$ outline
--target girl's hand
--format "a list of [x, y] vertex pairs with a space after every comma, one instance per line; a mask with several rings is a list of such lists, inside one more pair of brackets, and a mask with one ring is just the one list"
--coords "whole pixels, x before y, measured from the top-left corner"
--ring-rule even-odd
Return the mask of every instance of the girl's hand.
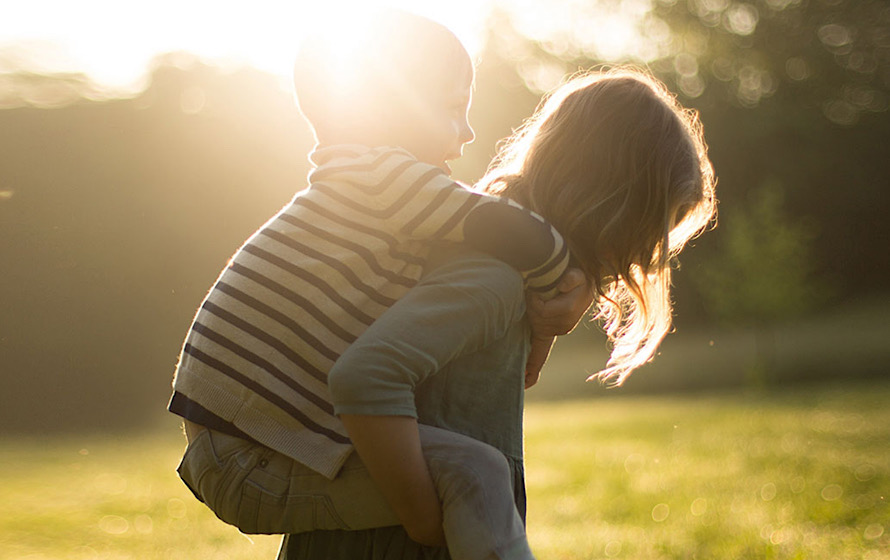
[[528, 314], [532, 330], [531, 346], [525, 372], [525, 389], [530, 388], [538, 382], [541, 370], [548, 357], [556, 336], [571, 332], [583, 317], [591, 305], [594, 297], [593, 287], [581, 270], [573, 268], [566, 271], [558, 287], [559, 295], [545, 302], [539, 295], [528, 295]]
[[592, 284], [581, 270], [576, 268], [569, 268], [563, 276], [557, 288], [560, 293], [552, 299], [546, 301], [537, 294], [530, 294], [527, 298], [528, 314], [531, 325], [533, 336], [539, 338], [546, 338], [566, 334], [572, 331], [582, 318], [593, 302], [594, 292]]
[[525, 379], [524, 388], [528, 389], [536, 384], [539, 379], [541, 370], [549, 355], [549, 353], [555, 340], [554, 336], [539, 338], [533, 335], [525, 372]]

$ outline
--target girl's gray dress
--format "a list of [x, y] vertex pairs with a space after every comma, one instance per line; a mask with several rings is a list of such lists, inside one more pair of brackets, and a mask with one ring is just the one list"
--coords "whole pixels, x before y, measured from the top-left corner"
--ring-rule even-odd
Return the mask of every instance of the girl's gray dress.
[[[441, 252], [420, 283], [377, 321], [377, 327], [392, 326], [392, 330], [410, 329], [412, 341], [425, 346], [422, 350], [448, 362], [435, 373], [420, 380], [413, 392], [419, 422], [461, 433], [494, 446], [503, 452], [511, 466], [515, 501], [524, 519], [526, 501], [522, 452], [522, 424], [524, 372], [528, 351], [529, 331], [525, 319], [525, 296], [521, 278], [511, 267], [489, 257], [456, 249]], [[449, 560], [447, 549], [424, 547], [410, 540], [401, 526], [359, 531], [317, 531], [285, 536], [277, 560]], [[467, 325], [486, 325], [482, 332]], [[411, 380], [404, 381], [410, 389]]]

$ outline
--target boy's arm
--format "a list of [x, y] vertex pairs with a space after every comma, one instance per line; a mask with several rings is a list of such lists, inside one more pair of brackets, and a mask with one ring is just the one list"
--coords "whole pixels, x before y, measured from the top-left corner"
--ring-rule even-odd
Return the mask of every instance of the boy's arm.
[[556, 293], [556, 285], [568, 266], [568, 251], [562, 236], [544, 219], [514, 202], [473, 191], [452, 179], [439, 168], [419, 161], [402, 149], [390, 149], [386, 151], [375, 151], [359, 164], [342, 168], [335, 173], [319, 171], [316, 175], [324, 180], [341, 180], [353, 187], [343, 204], [360, 211], [384, 231], [423, 241], [450, 241], [467, 244], [508, 264], [520, 272], [530, 290], [552, 297]]
[[445, 540], [442, 524], [442, 507], [421, 450], [417, 421], [409, 416], [380, 416], [344, 414], [340, 417], [354, 446], [373, 479], [412, 539], [425, 546], [445, 546]]
[[463, 225], [463, 242], [487, 253], [509, 264], [521, 273], [530, 292], [539, 294], [547, 298], [553, 297], [559, 293], [557, 287], [567, 269], [569, 261], [568, 248], [561, 234], [540, 216], [507, 199], [488, 198], [476, 205], [467, 215]]

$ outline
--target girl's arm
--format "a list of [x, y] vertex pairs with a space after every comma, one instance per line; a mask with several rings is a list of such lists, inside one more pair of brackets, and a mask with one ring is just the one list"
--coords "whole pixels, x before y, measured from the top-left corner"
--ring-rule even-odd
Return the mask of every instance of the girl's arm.
[[476, 351], [502, 338], [515, 323], [522, 320], [526, 309], [520, 276], [505, 264], [486, 257], [471, 257], [438, 267], [373, 323], [341, 356], [329, 373], [329, 386], [336, 413], [340, 416], [358, 452], [381, 491], [414, 539], [438, 542], [441, 525], [441, 507], [421, 451], [416, 429], [414, 388], [456, 357]]
[[442, 526], [442, 508], [421, 449], [417, 421], [413, 417], [401, 416], [345, 415], [340, 417], [354, 446], [374, 481], [412, 539], [425, 546], [445, 546], [445, 538]]

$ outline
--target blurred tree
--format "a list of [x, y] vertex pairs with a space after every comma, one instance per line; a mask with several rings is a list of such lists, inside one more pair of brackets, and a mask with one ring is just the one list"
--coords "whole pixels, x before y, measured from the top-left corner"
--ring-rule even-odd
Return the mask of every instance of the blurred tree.
[[[195, 307], [235, 246], [304, 184], [312, 140], [290, 97], [274, 78], [248, 69], [225, 73], [181, 52], [158, 59], [148, 89], [134, 98], [94, 102], [98, 95], [82, 76], [0, 75], [0, 103], [11, 108], [0, 112], [0, 261], [6, 265], [0, 279], [0, 377], [8, 390], [0, 393], [0, 431], [70, 429], [136, 423], [162, 410], [178, 348]], [[787, 68], [787, 55], [753, 43], [772, 14], [828, 14], [830, 6], [848, 6], [846, 1], [753, 2], [759, 21], [751, 35], [739, 35], [693, 11], [700, 0], [655, 3], [649, 0], [558, 0], [525, 3], [525, 16], [546, 29], [535, 36], [513, 12], [496, 13], [478, 71], [471, 117], [477, 138], [454, 169], [468, 183], [481, 176], [497, 144], [531, 113], [542, 92], [569, 73], [628, 52], [628, 59], [653, 60], [652, 68], [679, 91], [687, 104], [700, 108], [718, 175], [724, 223], [685, 254], [677, 279], [678, 320], [692, 322], [699, 293], [690, 281], [717, 262], [733, 236], [735, 208], [744, 208], [742, 223], [770, 213], [747, 203], [749, 187], [773, 177], [784, 186], [786, 225], [808, 220], [819, 223], [814, 239], [800, 233], [816, 275], [834, 271], [833, 289], [849, 298], [890, 290], [890, 263], [876, 257], [890, 241], [890, 223], [884, 215], [890, 204], [890, 167], [885, 149], [890, 142], [890, 112], [857, 111], [858, 120], [823, 119], [831, 92], [848, 91], [838, 77], [859, 76], [836, 62], [847, 55], [829, 55], [817, 30], [831, 22], [809, 23], [809, 47], [822, 57], [805, 80], [776, 79], [777, 86], [753, 104], [740, 102], [733, 80], [720, 81], [714, 45], [725, 44], [726, 55], [740, 60], [758, 48], [778, 61], [772, 68]], [[887, 63], [879, 27], [883, 11], [853, 34], [854, 41], [871, 40], [876, 67], [869, 84], [879, 109], [881, 65]], [[708, 37], [708, 49], [699, 53], [672, 31], [683, 23]], [[729, 18], [738, 2], [710, 0], [705, 4]], [[615, 31], [641, 24], [649, 43]], [[677, 76], [698, 76], [705, 89], [692, 88]], [[685, 54], [696, 53], [694, 68]]]
[[226, 73], [180, 53], [158, 60], [149, 88], [136, 98], [98, 102], [82, 99], [51, 109], [36, 107], [27, 98], [21, 107], [0, 112], [0, 260], [5, 265], [0, 278], [0, 377], [6, 389], [0, 393], [0, 432], [131, 427], [162, 414], [182, 337], [204, 293], [237, 246], [304, 185], [312, 139], [291, 98], [271, 76], [249, 69]]
[[[890, 5], [884, 0], [637, 0], [628, 2], [559, 0], [542, 4], [516, 2], [505, 4], [492, 15], [492, 25], [503, 36], [513, 35], [511, 55], [529, 86], [543, 92], [554, 86], [565, 72], [596, 63], [630, 62], [646, 65], [691, 100], [704, 96], [703, 103], [730, 103], [745, 107], [755, 107], [764, 99], [778, 95], [819, 109], [832, 122], [846, 126], [855, 124], [863, 113], [886, 111], [890, 105]], [[516, 34], [534, 42], [535, 47], [517, 46]]]
[[[815, 274], [832, 277], [833, 293], [844, 299], [879, 294], [890, 289], [890, 261], [874, 259], [874, 247], [890, 243], [890, 225], [882, 211], [890, 204], [890, 164], [885, 147], [890, 144], [890, 113], [887, 109], [890, 86], [890, 4], [876, 0], [637, 0], [619, 3], [606, 0], [556, 0], [547, 3], [523, 2], [505, 3], [491, 15], [488, 45], [482, 59], [501, 58], [528, 90], [542, 92], [552, 88], [569, 73], [625, 62], [644, 65], [676, 91], [685, 105], [699, 109], [719, 180], [718, 194], [725, 209], [744, 204], [751, 185], [763, 184], [772, 177], [784, 184], [790, 216], [820, 224], [813, 246]], [[718, 252], [720, 229], [697, 242], [698, 250], [684, 254], [684, 268], [677, 274], [679, 315], [681, 322], [705, 313], [696, 303], [696, 288], [684, 277], [707, 265], [708, 257]]]
[[73, 72], [63, 73], [46, 73], [33, 70], [41, 64], [31, 58], [40, 58], [29, 48], [13, 44], [0, 45], [0, 110], [27, 106], [47, 108], [58, 108], [85, 100], [102, 100], [107, 98], [106, 93], [85, 74]]
[[722, 0], [656, 0], [651, 16], [665, 22], [675, 37], [669, 54], [654, 63], [658, 72], [671, 75], [678, 88], [689, 97], [699, 97], [708, 87], [745, 107], [753, 107], [765, 98], [778, 95], [793, 103], [801, 103], [819, 108], [830, 121], [846, 126], [855, 124], [863, 113], [887, 111], [890, 88], [890, 5], [884, 0], [756, 0], [744, 1]]
[[774, 327], [777, 323], [790, 321], [813, 309], [823, 296], [825, 288], [815, 277], [812, 248], [813, 230], [787, 215], [783, 208], [783, 193], [780, 184], [769, 184], [751, 192], [747, 205], [727, 208], [721, 218], [722, 239], [717, 251], [693, 279], [710, 311], [719, 319], [731, 325], [751, 326], [755, 332], [756, 352], [750, 380], [757, 385], [766, 382], [772, 373], [775, 352]]
[[24, 71], [13, 73], [0, 73], [0, 109], [7, 109], [28, 106], [47, 108], [58, 108], [87, 99], [101, 97], [99, 91], [84, 74], [63, 74], [47, 75]]

